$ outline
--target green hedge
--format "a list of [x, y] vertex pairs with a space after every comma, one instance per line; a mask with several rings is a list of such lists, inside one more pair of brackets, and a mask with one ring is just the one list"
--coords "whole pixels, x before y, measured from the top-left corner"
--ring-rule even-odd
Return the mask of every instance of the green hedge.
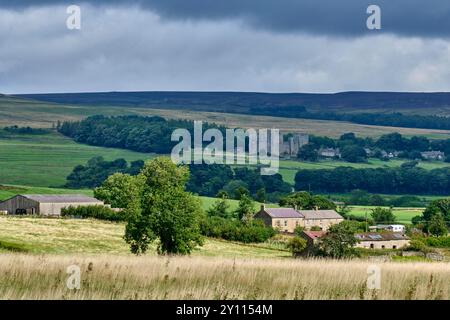
[[67, 208], [63, 208], [61, 212], [61, 216], [79, 217], [84, 218], [93, 218], [101, 220], [114, 221], [124, 221], [125, 219], [123, 213], [115, 211], [105, 206], [95, 205], [90, 206], [83, 206], [75, 207], [71, 206]]
[[426, 245], [432, 247], [450, 248], [450, 237], [448, 236], [443, 236], [439, 237], [430, 237], [423, 239]]
[[274, 236], [276, 233], [273, 228], [265, 226], [262, 221], [253, 221], [248, 223], [244, 223], [238, 220], [234, 220], [217, 217], [208, 217], [203, 220], [201, 224], [201, 231], [203, 235], [209, 237], [220, 238], [231, 241], [236, 241], [246, 243], [259, 243], [264, 242]]

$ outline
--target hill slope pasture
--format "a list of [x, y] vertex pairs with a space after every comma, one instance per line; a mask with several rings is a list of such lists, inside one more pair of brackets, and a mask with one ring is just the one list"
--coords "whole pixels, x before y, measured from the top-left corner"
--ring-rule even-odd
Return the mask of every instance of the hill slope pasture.
[[[16, 252], [34, 254], [104, 254], [131, 255], [129, 248], [123, 239], [125, 224], [89, 219], [75, 219], [28, 217], [0, 216], [0, 253]], [[206, 239], [204, 246], [196, 249], [192, 255], [197, 256], [248, 257], [262, 257], [267, 258], [291, 256], [289, 252], [267, 244], [260, 244], [256, 245], [236, 243], [213, 239]], [[156, 244], [149, 248], [148, 255], [156, 255]]]
[[352, 132], [362, 137], [366, 136], [377, 137], [387, 133], [398, 132], [405, 136], [422, 135], [431, 138], [445, 138], [450, 132], [446, 130], [403, 128], [366, 125], [334, 121], [299, 119], [230, 113], [211, 111], [188, 110], [181, 108], [171, 108], [165, 109], [156, 105], [151, 108], [144, 106], [91, 105], [72, 105], [38, 101], [14, 97], [0, 96], [0, 127], [13, 125], [49, 128], [58, 121], [73, 121], [80, 120], [88, 116], [100, 114], [109, 116], [134, 114], [150, 116], [155, 115], [170, 119], [177, 119], [200, 120], [207, 122], [213, 122], [233, 128], [276, 128], [283, 132], [299, 132], [323, 136], [336, 137], [348, 132]]
[[[249, 299], [253, 300], [264, 299], [449, 299], [450, 271], [448, 262], [425, 263], [421, 262], [385, 262], [379, 264], [382, 274], [381, 290], [368, 290], [367, 285], [367, 269], [375, 262], [364, 260], [347, 260], [341, 261], [292, 259], [289, 252], [269, 243], [254, 245], [239, 244], [207, 238], [204, 246], [195, 250], [191, 257], [161, 257], [156, 255], [154, 244], [150, 248], [148, 254], [141, 256], [133, 256], [122, 238], [125, 224], [93, 220], [21, 217], [0, 217], [0, 283], [0, 299]], [[81, 268], [81, 290], [70, 290], [66, 288], [67, 266], [76, 265]]]
[[57, 133], [53, 133], [41, 135], [6, 134], [0, 130], [0, 184], [7, 184], [46, 187], [59, 187], [64, 185], [66, 181], [66, 177], [71, 173], [75, 166], [84, 164], [93, 157], [102, 156], [107, 160], [113, 160], [119, 158], [123, 158], [129, 161], [150, 159], [155, 156], [152, 154], [147, 154], [118, 149], [88, 146], [76, 143], [72, 140]]

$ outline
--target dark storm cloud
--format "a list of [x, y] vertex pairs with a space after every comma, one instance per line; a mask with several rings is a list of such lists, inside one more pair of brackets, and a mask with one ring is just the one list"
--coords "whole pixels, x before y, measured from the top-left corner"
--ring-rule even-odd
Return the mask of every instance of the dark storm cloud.
[[[110, 6], [138, 4], [145, 8], [153, 11], [164, 18], [176, 20], [207, 20], [240, 19], [252, 27], [277, 32], [304, 32], [316, 34], [351, 36], [365, 35], [369, 32], [365, 25], [367, 7], [371, 4], [379, 5], [382, 10], [382, 32], [394, 33], [400, 35], [430, 37], [448, 37], [450, 33], [450, 1], [445, 0], [299, 0], [155, 0], [84, 0], [79, 3], [88, 2], [95, 5], [101, 4]], [[74, 0], [70, 1], [46, 0], [37, 2], [29, 0], [12, 2], [11, 0], [4, 1], [0, 0], [0, 7], [20, 9], [31, 5], [35, 6], [49, 4], [65, 4], [78, 3]]]

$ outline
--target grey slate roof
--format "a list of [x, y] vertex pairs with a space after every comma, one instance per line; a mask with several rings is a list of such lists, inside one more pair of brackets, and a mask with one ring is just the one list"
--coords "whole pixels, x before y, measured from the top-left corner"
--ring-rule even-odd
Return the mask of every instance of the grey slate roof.
[[343, 217], [333, 210], [302, 210], [298, 211], [305, 217], [305, 219], [343, 219]]
[[77, 194], [50, 195], [30, 194], [23, 194], [22, 196], [40, 203], [98, 203], [100, 204], [104, 202], [97, 199], [85, 195]]
[[301, 218], [303, 217], [299, 212], [292, 208], [265, 208], [264, 211], [268, 213], [272, 218]]
[[409, 240], [410, 238], [405, 235], [401, 233], [395, 232], [384, 232], [380, 233], [372, 232], [368, 232], [366, 233], [359, 233], [355, 235], [356, 238], [361, 241], [380, 241], [401, 240]]

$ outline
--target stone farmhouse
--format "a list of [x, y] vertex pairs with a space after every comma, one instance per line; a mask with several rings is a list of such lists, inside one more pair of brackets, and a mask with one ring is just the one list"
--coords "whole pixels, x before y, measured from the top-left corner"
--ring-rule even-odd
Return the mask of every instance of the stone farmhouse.
[[323, 230], [327, 230], [332, 225], [342, 222], [345, 219], [333, 210], [298, 210], [291, 208], [267, 208], [262, 204], [260, 211], [255, 214], [255, 218], [263, 220], [265, 224], [283, 232], [293, 233], [296, 227], [300, 226], [306, 229], [310, 229], [313, 227], [319, 227]]
[[0, 212], [5, 214], [22, 215], [28, 214], [50, 216], [60, 216], [62, 208], [95, 205], [104, 205], [103, 202], [92, 197], [76, 194], [69, 194], [65, 195], [18, 195], [4, 201], [0, 202]]
[[427, 151], [425, 152], [421, 152], [422, 159], [423, 158], [427, 160], [443, 160], [445, 157], [445, 153], [440, 151]]

